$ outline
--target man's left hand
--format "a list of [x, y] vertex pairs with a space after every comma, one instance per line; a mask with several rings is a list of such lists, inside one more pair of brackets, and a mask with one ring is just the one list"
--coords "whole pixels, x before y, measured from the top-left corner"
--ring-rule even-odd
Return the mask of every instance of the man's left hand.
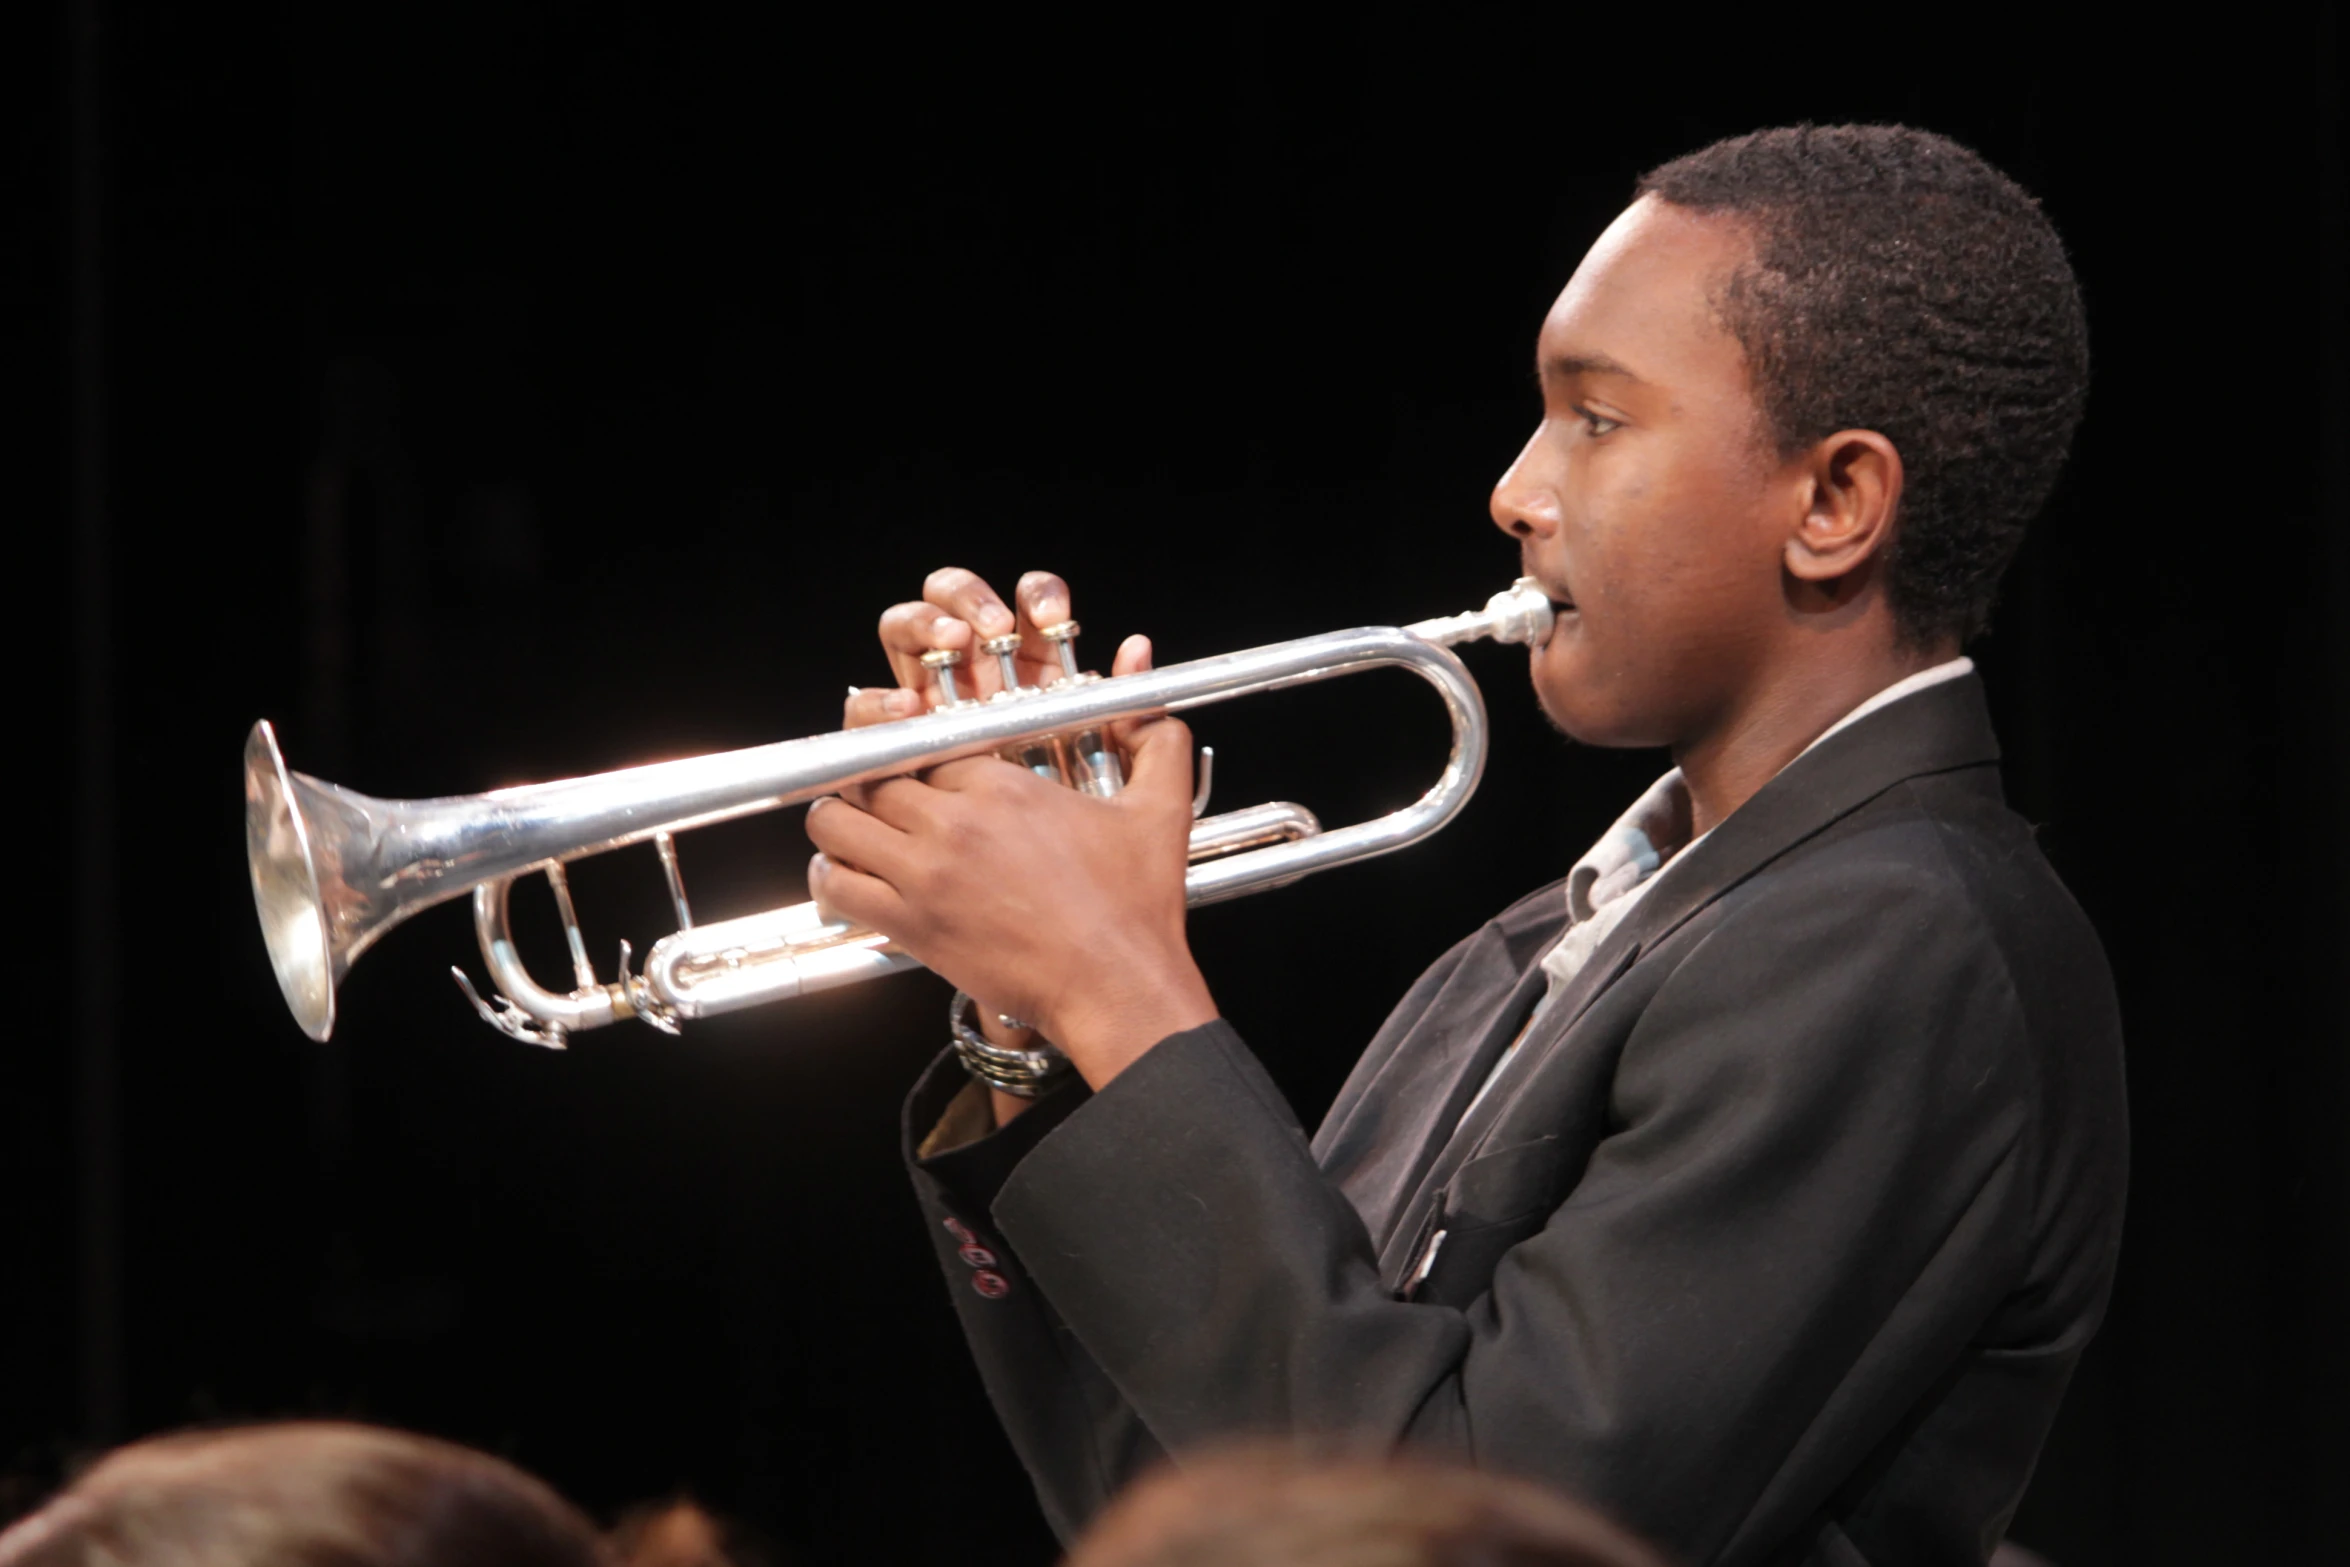
[[828, 913], [869, 926], [955, 985], [1036, 1025], [1097, 1090], [1163, 1037], [1214, 1020], [1218, 1011], [1187, 945], [1185, 884], [1192, 798], [1190, 731], [1179, 720], [1161, 718], [1136, 722], [1122, 736], [1130, 757], [1127, 787], [1112, 799], [1090, 797], [991, 756], [962, 760], [858, 790], [862, 800], [822, 799], [808, 812], [807, 831], [820, 852], [810, 867], [811, 890]]

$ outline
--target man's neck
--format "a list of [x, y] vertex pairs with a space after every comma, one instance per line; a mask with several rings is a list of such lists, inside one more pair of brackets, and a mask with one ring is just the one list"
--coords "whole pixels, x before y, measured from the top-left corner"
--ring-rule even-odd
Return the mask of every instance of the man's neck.
[[1847, 648], [1826, 647], [1777, 663], [1748, 685], [1699, 736], [1672, 748], [1691, 797], [1694, 834], [1704, 834], [1732, 814], [1817, 738], [1867, 699], [1909, 676], [1957, 657], [1955, 640], [1923, 648], [1889, 645], [1856, 659]]

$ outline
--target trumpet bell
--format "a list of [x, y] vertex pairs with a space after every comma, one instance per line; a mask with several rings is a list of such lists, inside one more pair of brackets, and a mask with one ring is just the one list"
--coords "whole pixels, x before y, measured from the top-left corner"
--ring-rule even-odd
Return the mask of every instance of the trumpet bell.
[[248, 737], [244, 755], [247, 848], [253, 895], [269, 958], [286, 1003], [300, 1026], [313, 1040], [328, 1040], [335, 1020], [335, 987], [347, 965], [336, 954], [324, 906], [310, 832], [270, 722], [258, 722]]
[[[411, 857], [406, 842], [417, 815], [411, 803], [378, 800], [287, 769], [272, 726], [264, 719], [249, 733], [244, 758], [248, 863], [255, 904], [273, 970], [289, 1009], [306, 1034], [322, 1043], [330, 1037], [336, 1016], [335, 990], [354, 961], [384, 932], [421, 908], [463, 893], [466, 884], [449, 885], [434, 875], [430, 856]], [[398, 864], [383, 864], [387, 849]]]

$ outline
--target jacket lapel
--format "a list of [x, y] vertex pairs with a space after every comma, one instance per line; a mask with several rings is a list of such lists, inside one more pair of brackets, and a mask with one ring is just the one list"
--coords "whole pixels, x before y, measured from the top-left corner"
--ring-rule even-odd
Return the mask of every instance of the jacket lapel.
[[[1706, 906], [1791, 849], [1888, 789], [1913, 777], [1995, 762], [1999, 754], [1980, 680], [1968, 675], [1905, 697], [1814, 747], [1791, 763], [1692, 850], [1661, 873], [1659, 882], [1593, 952], [1576, 978], [1531, 1029], [1507, 1078], [1465, 1117], [1454, 1106], [1467, 1103], [1485, 1072], [1447, 1098], [1449, 1115], [1428, 1127], [1434, 1141], [1417, 1165], [1419, 1176], [1381, 1230], [1381, 1276], [1396, 1290], [1425, 1246], [1444, 1189], [1465, 1162], [1478, 1153], [1517, 1096], [1562, 1045], [1574, 1026], [1608, 988]], [[1511, 1027], [1541, 993], [1539, 954], [1512, 991]], [[1480, 1054], [1487, 1071], [1507, 1042], [1507, 1035]]]
[[1392, 1147], [1401, 1157], [1390, 1164], [1387, 1177], [1367, 1192], [1358, 1189], [1361, 1183], [1349, 1182], [1350, 1194], [1382, 1248], [1382, 1271], [1388, 1268], [1388, 1254], [1407, 1244], [1412, 1197], [1428, 1187], [1431, 1166], [1460, 1141], [1456, 1128], [1504, 1050], [1517, 1033], [1543, 991], [1545, 980], [1537, 952], [1520, 966], [1515, 982], [1478, 1018], [1472, 1046], [1448, 1063], [1444, 1080], [1417, 1109], [1423, 1112], [1414, 1127], [1391, 1129]]
[[1523, 901], [1479, 932], [1445, 984], [1393, 1050], [1369, 1067], [1361, 1087], [1352, 1084], [1313, 1141], [1319, 1163], [1345, 1190], [1375, 1239], [1383, 1243], [1398, 1211], [1419, 1182], [1540, 989], [1539, 957], [1564, 925], [1564, 897], [1555, 884]]
[[[1618, 930], [1599, 946], [1554, 1004], [1532, 1021], [1507, 1078], [1456, 1121], [1454, 1131], [1423, 1165], [1423, 1172], [1409, 1199], [1397, 1208], [1398, 1221], [1387, 1236], [1380, 1260], [1381, 1273], [1391, 1289], [1397, 1289], [1425, 1246], [1441, 1195], [1465, 1162], [1478, 1153], [1524, 1083], [1530, 1079], [1589, 1006], [1634, 963], [1640, 949]], [[1524, 1007], [1510, 1016], [1523, 1019], [1540, 996], [1547, 981], [1538, 961], [1518, 988], [1526, 993]], [[1485, 1072], [1476, 1076], [1475, 1086], [1482, 1086]]]

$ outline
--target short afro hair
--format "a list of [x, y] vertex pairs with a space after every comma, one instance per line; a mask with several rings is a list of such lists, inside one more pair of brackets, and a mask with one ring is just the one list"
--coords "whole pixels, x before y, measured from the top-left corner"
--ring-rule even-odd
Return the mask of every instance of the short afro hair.
[[1802, 126], [1732, 137], [1654, 168], [1636, 189], [1691, 212], [1732, 214], [1751, 226], [1754, 255], [1725, 282], [1716, 309], [1745, 352], [1766, 440], [1785, 458], [1843, 428], [1873, 429], [1895, 442], [1906, 477], [1886, 570], [1888, 598], [1903, 639], [1916, 645], [1977, 636], [1987, 624], [1999, 579], [2055, 483], [2085, 402], [2090, 357], [2078, 285], [2060, 240], [2034, 198], [1972, 151], [1941, 135], [1904, 126]]

